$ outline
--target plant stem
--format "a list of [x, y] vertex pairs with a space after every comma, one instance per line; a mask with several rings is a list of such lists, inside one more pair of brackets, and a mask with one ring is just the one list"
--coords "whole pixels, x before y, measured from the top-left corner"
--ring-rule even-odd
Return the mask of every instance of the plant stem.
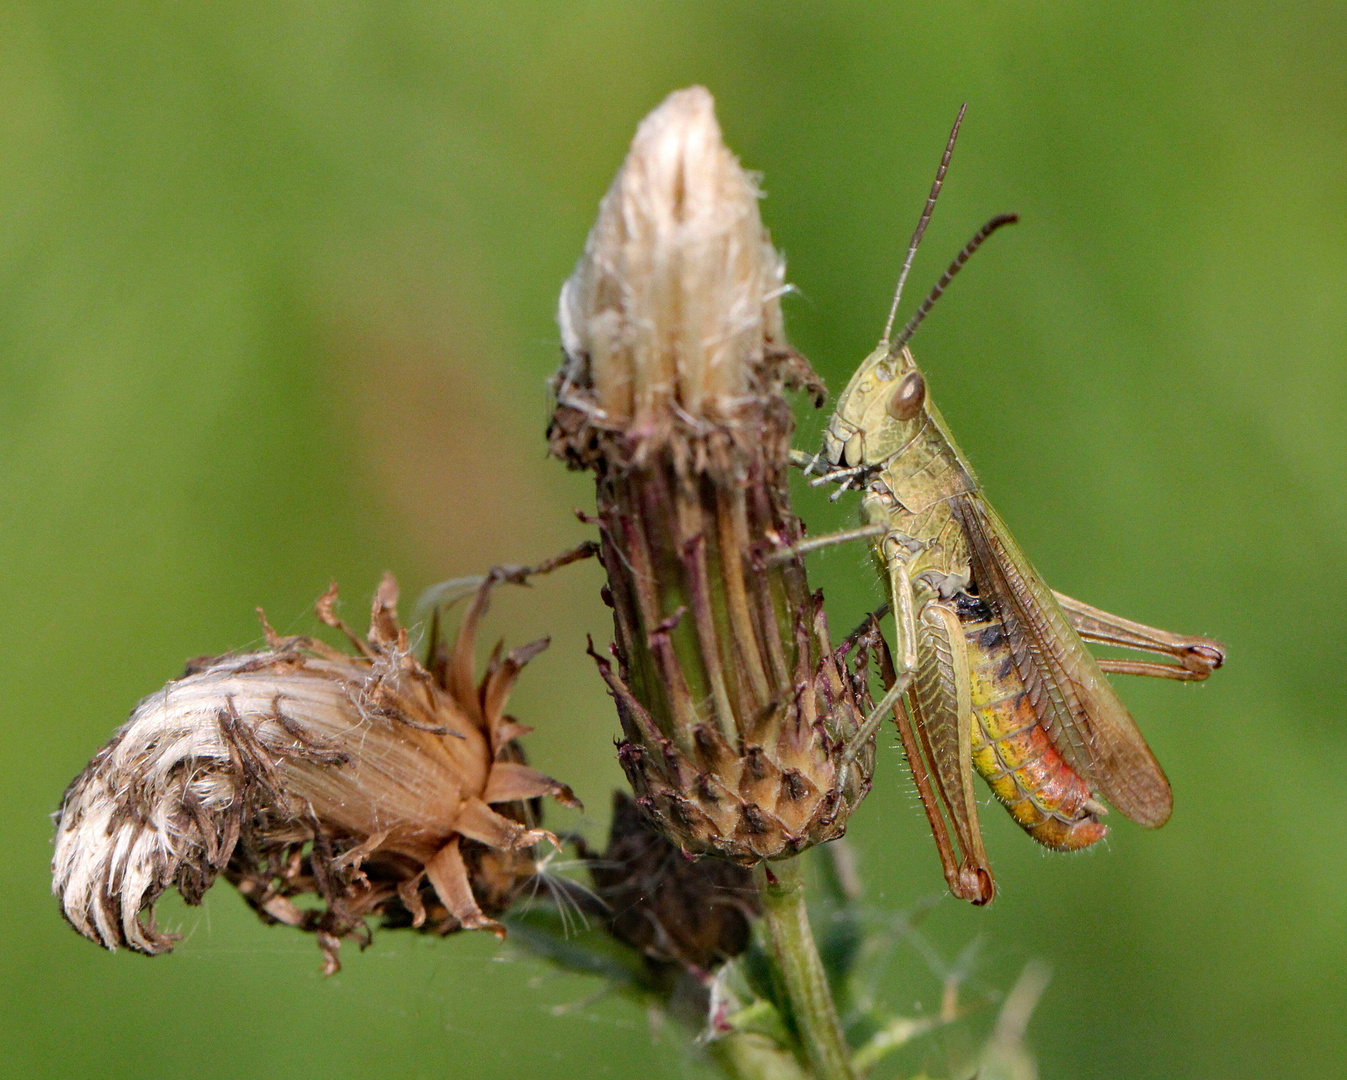
[[764, 920], [772, 961], [789, 1001], [791, 1011], [806, 1055], [818, 1080], [854, 1080], [849, 1052], [809, 922], [804, 893], [804, 883], [799, 858], [759, 863], [754, 871], [764, 909]]

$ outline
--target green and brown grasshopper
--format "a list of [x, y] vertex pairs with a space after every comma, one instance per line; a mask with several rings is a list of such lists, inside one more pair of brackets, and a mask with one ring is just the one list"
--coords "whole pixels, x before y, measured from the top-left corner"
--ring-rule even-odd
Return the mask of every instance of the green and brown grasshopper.
[[[1161, 631], [1098, 610], [1048, 589], [983, 495], [979, 483], [933, 402], [906, 342], [941, 292], [983, 239], [1015, 217], [994, 218], [966, 246], [896, 339], [889, 340], [903, 281], [935, 204], [963, 114], [961, 109], [907, 256], [884, 337], [850, 380], [827, 427], [822, 453], [809, 464], [825, 468], [815, 482], [835, 481], [862, 490], [862, 528], [837, 537], [868, 535], [888, 588], [897, 631], [892, 654], [879, 637], [881, 670], [888, 691], [853, 740], [859, 749], [892, 710], [937, 842], [948, 886], [955, 895], [978, 904], [990, 903], [995, 891], [979, 826], [971, 773], [975, 769], [1022, 827], [1047, 848], [1072, 851], [1093, 844], [1105, 834], [1103, 800], [1143, 827], [1160, 827], [1171, 815], [1172, 797], [1169, 782], [1104, 672], [1202, 680], [1225, 661], [1219, 642]], [[1084, 640], [1164, 655], [1175, 662], [1095, 659]], [[823, 546], [825, 537], [802, 546]]]

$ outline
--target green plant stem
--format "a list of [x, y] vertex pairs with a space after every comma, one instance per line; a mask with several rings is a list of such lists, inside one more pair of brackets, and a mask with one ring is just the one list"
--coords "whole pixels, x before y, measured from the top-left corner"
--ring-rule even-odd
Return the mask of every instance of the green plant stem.
[[807, 1058], [818, 1080], [854, 1080], [849, 1052], [810, 925], [805, 901], [803, 877], [799, 859], [794, 858], [770, 863], [759, 863], [754, 872], [764, 909], [764, 920], [771, 958], [785, 993]]

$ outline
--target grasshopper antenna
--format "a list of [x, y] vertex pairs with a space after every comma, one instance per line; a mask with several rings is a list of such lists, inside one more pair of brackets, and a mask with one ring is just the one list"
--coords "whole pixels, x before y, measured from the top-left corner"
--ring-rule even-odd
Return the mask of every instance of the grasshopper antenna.
[[997, 215], [986, 223], [965, 246], [957, 256], [913, 315], [890, 347], [890, 355], [900, 351], [911, 338], [920, 324], [955, 276], [976, 250], [995, 232], [1004, 226], [1016, 223], [1019, 219], [1016, 213]]
[[961, 107], [954, 123], [931, 190], [908, 249], [899, 277], [891, 308], [880, 345], [887, 345], [896, 317], [904, 285], [919, 245], [933, 213], [967, 107], [966, 101]]

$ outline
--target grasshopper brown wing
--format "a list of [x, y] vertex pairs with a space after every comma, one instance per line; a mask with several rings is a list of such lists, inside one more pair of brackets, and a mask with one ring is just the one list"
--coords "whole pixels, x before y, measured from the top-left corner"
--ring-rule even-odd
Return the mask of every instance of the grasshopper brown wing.
[[1055, 748], [1078, 774], [1121, 813], [1143, 826], [1154, 828], [1164, 824], [1172, 810], [1172, 792], [1164, 774], [1129, 713], [1047, 587], [993, 509], [976, 493], [952, 497], [951, 508], [969, 543], [972, 574], [978, 590], [1002, 624], [1010, 651], [1031, 703]]

